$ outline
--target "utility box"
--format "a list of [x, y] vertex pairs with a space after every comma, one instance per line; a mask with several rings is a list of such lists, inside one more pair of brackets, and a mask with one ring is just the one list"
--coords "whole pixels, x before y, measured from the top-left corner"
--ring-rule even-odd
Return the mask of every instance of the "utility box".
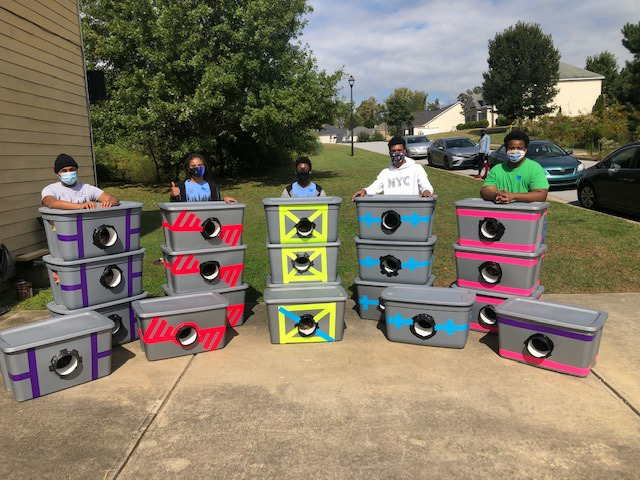
[[499, 351], [500, 356], [538, 367], [582, 377], [587, 376], [595, 362], [605, 321], [609, 317], [607, 313], [595, 310], [523, 298], [514, 297], [497, 306]]
[[462, 288], [466, 288], [520, 296], [531, 296], [539, 285], [540, 268], [547, 245], [541, 245], [535, 252], [522, 252], [499, 250], [487, 252], [484, 248], [464, 247], [454, 243], [457, 274], [457, 285]]
[[88, 307], [123, 299], [137, 295], [142, 294], [142, 271], [144, 248], [131, 252], [125, 252], [104, 257], [67, 261], [48, 255], [43, 256], [43, 260], [46, 264], [54, 300], [58, 305], [62, 305], [71, 310]]
[[143, 204], [138, 202], [128, 202], [124, 201], [119, 205], [114, 207], [79, 210], [63, 210], [40, 207], [39, 211], [42, 216], [49, 249], [51, 256], [67, 261], [106, 256], [126, 252], [137, 251], [140, 247], [140, 219]]
[[199, 292], [189, 294], [155, 298], [137, 301], [132, 304], [138, 323], [141, 346], [147, 359], [151, 361], [221, 349], [227, 344], [227, 326], [226, 309], [229, 304], [220, 294], [213, 292]]
[[533, 202], [529, 203], [519, 202], [507, 204], [498, 204], [478, 198], [471, 198], [454, 202], [457, 217], [458, 229], [458, 244], [464, 247], [469, 247], [526, 252], [534, 252], [544, 243], [543, 239], [545, 231], [548, 202]]
[[436, 203], [436, 197], [420, 197], [416, 195], [376, 195], [355, 198], [357, 213], [360, 239], [367, 239], [393, 241], [426, 242], [431, 235], [434, 210]]
[[420, 345], [464, 349], [468, 336], [471, 311], [476, 296], [469, 291], [447, 288], [420, 286], [396, 285], [383, 290], [381, 296], [384, 306], [387, 339], [391, 341]]
[[432, 235], [427, 242], [392, 242], [380, 240], [366, 240], [356, 237], [355, 241], [357, 249], [360, 277], [364, 281], [370, 281], [420, 285], [425, 285], [431, 276], [433, 252], [436, 236]]
[[223, 247], [175, 252], [162, 245], [160, 247], [164, 257], [164, 262], [166, 269], [168, 286], [178, 295], [199, 291], [207, 291], [239, 286], [243, 284], [244, 260], [247, 244], [236, 247]]
[[340, 243], [339, 239], [337, 242], [298, 245], [266, 243], [269, 256], [271, 277], [271, 281], [275, 283], [290, 284], [328, 282], [333, 282], [337, 280], [338, 255]]
[[47, 303], [47, 309], [55, 316], [76, 314], [88, 311], [95, 311], [105, 316], [114, 322], [114, 326], [112, 330], [112, 345], [114, 346], [128, 343], [138, 339], [135, 314], [131, 306], [131, 302], [137, 300], [142, 300], [148, 296], [148, 291], [123, 300], [118, 300], [76, 310], [69, 310], [63, 305], [59, 305], [54, 302]]
[[267, 220], [268, 242], [272, 244], [335, 243], [338, 236], [338, 226], [339, 210], [342, 198], [333, 196], [326, 197], [282, 198], [267, 198], [262, 201], [264, 206]]
[[22, 401], [48, 394], [106, 376], [111, 373], [112, 333], [114, 322], [98, 312], [89, 311], [80, 313], [54, 317], [0, 331], [0, 363], [5, 387], [12, 392], [16, 400]]
[[286, 288], [279, 288], [265, 289], [264, 298], [267, 308], [268, 320], [271, 344], [322, 343], [342, 340], [344, 329], [344, 314], [347, 295], [344, 289], [340, 286], [311, 287], [307, 286], [293, 286]]
[[[384, 306], [381, 301], [381, 293], [386, 288], [397, 284], [386, 282], [364, 281], [359, 276], [353, 280], [356, 287], [356, 304], [359, 317], [365, 319], [379, 321], [384, 321]], [[435, 275], [431, 275], [425, 286], [429, 287], [432, 286], [435, 280]]]
[[218, 247], [233, 247], [242, 245], [243, 220], [245, 205], [240, 203], [227, 203], [223, 201], [214, 202], [176, 202], [158, 203], [162, 218], [162, 225], [167, 248], [175, 252], [193, 250], [208, 249]]

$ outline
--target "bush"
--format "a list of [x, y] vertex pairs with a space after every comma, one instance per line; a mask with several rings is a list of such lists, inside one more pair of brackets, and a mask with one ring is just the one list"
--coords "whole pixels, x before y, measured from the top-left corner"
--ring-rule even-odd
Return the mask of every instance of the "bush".
[[477, 121], [467, 122], [463, 124], [458, 124], [456, 127], [457, 130], [461, 130], [475, 128], [485, 128], [489, 126], [489, 124], [488, 120], [481, 120]]
[[462, 130], [466, 128], [467, 128], [465, 123], [459, 123], [456, 127], [457, 130]]
[[362, 131], [358, 133], [357, 140], [359, 142], [366, 142], [370, 140], [370, 136], [371, 136], [368, 132]]
[[496, 120], [496, 125], [499, 126], [508, 126], [512, 123], [511, 122], [507, 117], [503, 116], [498, 116]]
[[118, 144], [104, 145], [96, 145], [94, 147], [95, 155], [96, 169], [99, 182], [107, 181], [149, 183], [153, 183], [158, 181], [158, 175], [163, 176], [162, 172], [158, 172], [152, 159], [145, 153], [137, 149]]
[[380, 132], [378, 131], [374, 131], [369, 140], [370, 141], [384, 141], [385, 139], [384, 135]]

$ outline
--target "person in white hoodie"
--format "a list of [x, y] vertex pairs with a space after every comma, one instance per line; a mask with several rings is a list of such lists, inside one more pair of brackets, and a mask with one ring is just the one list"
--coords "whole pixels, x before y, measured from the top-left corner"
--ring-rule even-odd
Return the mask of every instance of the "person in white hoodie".
[[391, 160], [391, 165], [380, 172], [377, 178], [372, 184], [365, 188], [356, 191], [352, 197], [353, 202], [358, 197], [368, 195], [382, 194], [387, 195], [419, 195], [422, 197], [432, 197], [434, 190], [428, 179], [427, 175], [422, 165], [417, 164], [414, 160], [406, 156], [406, 145], [405, 141], [402, 137], [394, 136], [388, 143]]

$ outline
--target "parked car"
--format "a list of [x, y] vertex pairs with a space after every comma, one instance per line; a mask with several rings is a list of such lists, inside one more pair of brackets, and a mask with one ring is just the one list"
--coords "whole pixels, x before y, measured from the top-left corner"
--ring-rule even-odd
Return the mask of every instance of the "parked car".
[[426, 157], [428, 153], [428, 149], [432, 143], [427, 136], [423, 135], [409, 135], [404, 137], [403, 137], [406, 143], [407, 156], [414, 159], [418, 158], [422, 158]]
[[602, 161], [583, 171], [578, 186], [578, 201], [584, 207], [593, 209], [603, 207], [633, 214], [640, 214], [640, 142], [634, 142], [616, 150]]
[[[543, 167], [548, 181], [551, 186], [577, 186], [581, 173], [584, 169], [584, 165], [572, 155], [572, 150], [565, 150], [552, 142], [543, 140], [532, 140], [527, 148], [527, 157], [537, 162]], [[490, 167], [507, 160], [506, 150], [504, 145], [489, 154], [489, 163]]]
[[446, 169], [451, 169], [455, 167], [472, 166], [477, 162], [479, 147], [467, 137], [448, 137], [439, 139], [432, 143], [427, 156], [428, 163], [432, 166], [437, 165], [442, 166]]

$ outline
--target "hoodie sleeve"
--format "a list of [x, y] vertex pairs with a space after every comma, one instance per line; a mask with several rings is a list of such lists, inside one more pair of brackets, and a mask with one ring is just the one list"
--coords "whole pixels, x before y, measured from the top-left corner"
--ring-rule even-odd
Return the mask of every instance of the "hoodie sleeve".
[[426, 190], [430, 191], [431, 194], [434, 194], [434, 189], [429, 180], [426, 171], [422, 165], [416, 164], [417, 171], [416, 175], [418, 186], [419, 192], [420, 194]]
[[382, 170], [375, 180], [372, 184], [365, 188], [366, 195], [371, 195], [380, 194], [384, 192], [384, 188], [385, 170]]

